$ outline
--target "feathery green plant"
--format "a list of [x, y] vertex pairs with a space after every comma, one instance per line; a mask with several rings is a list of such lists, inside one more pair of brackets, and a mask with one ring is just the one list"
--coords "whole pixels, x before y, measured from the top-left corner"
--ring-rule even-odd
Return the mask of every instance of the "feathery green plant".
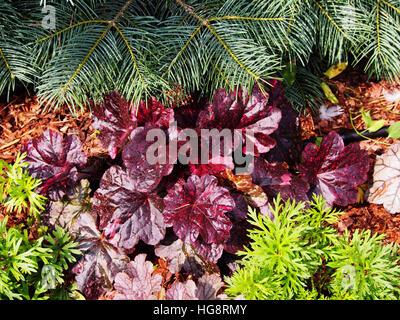
[[66, 231], [59, 227], [50, 234], [43, 236], [36, 240], [30, 240], [26, 229], [22, 231], [17, 227], [7, 228], [8, 215], [4, 220], [0, 222], [0, 300], [7, 299], [14, 300], [12, 299], [38, 300], [49, 299], [53, 293], [60, 297], [60, 291], [66, 291], [68, 294], [68, 288], [62, 287], [64, 273], [68, 268], [68, 263], [72, 263], [76, 261], [76, 255], [80, 255], [80, 251], [76, 249], [77, 245]]
[[0, 204], [4, 205], [9, 213], [15, 211], [19, 213], [22, 211], [22, 207], [28, 209], [29, 214], [33, 216], [36, 220], [44, 208], [45, 202], [45, 197], [35, 192], [38, 186], [39, 187], [41, 183], [40, 179], [32, 178], [25, 168], [29, 165], [23, 162], [26, 155], [25, 153], [22, 154], [18, 153], [13, 165], [9, 165], [5, 160], [0, 159]]
[[[216, 88], [242, 85], [251, 88], [253, 84], [269, 78], [279, 76], [287, 63], [292, 61], [298, 68], [297, 83], [289, 94], [297, 106], [312, 101], [308, 96], [316, 93], [315, 78], [308, 76], [304, 88], [302, 79], [307, 75], [303, 68], [309, 69], [310, 60], [313, 55], [322, 58], [326, 66], [346, 61], [351, 57], [357, 63], [363, 63], [366, 71], [370, 76], [398, 80], [400, 72], [400, 31], [398, 27], [400, 20], [400, 0], [251, 0], [174, 0], [152, 1], [135, 0], [47, 1], [29, 0], [15, 1], [5, 0], [0, 5], [0, 93], [7, 89], [11, 90], [16, 80], [32, 84], [46, 107], [56, 107], [65, 103], [76, 113], [79, 107], [83, 110], [91, 97], [99, 101], [104, 93], [117, 90], [129, 100], [137, 101], [153, 95], [165, 100], [171, 88], [175, 83], [190, 93], [197, 91], [211, 96]], [[44, 29], [43, 18], [54, 19], [55, 30]], [[55, 11], [48, 11], [51, 5]]]
[[248, 231], [250, 239], [250, 247], [238, 253], [241, 267], [230, 277], [226, 279], [228, 286], [225, 292], [233, 297], [241, 294], [247, 299], [398, 299], [400, 290], [400, 270], [397, 245], [382, 245], [383, 235], [373, 235], [368, 231], [356, 231], [352, 237], [347, 233], [341, 237], [331, 225], [337, 221], [341, 213], [327, 206], [322, 196], [315, 196], [307, 208], [305, 202], [288, 201], [282, 204], [278, 196], [271, 208], [273, 219], [258, 213], [254, 210], [249, 210], [249, 222], [256, 227]]

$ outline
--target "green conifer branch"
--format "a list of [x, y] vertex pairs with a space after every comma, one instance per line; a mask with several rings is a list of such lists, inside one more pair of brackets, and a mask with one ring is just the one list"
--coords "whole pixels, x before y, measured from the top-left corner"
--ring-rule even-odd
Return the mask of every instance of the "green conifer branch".
[[0, 49], [0, 54], [4, 62], [7, 69], [9, 70], [11, 79], [14, 79], [15, 77], [15, 76], [12, 71], [10, 66], [1, 48]]
[[381, 0], [383, 4], [384, 3], [386, 5], [399, 13], [400, 13], [400, 9], [396, 7], [392, 4], [391, 4], [384, 0]]
[[343, 36], [343, 37], [348, 38], [346, 34], [345, 33], [334, 20], [329, 14], [318, 1], [314, 0], [313, 1], [332, 24]]

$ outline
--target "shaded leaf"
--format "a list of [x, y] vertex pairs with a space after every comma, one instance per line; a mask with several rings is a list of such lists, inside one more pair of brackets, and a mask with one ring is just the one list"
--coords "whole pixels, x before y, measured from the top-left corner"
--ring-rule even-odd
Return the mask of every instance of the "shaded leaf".
[[[251, 175], [253, 179], [254, 183], [262, 187], [262, 188], [269, 197], [275, 197], [279, 192], [282, 200], [285, 201], [290, 198], [296, 199], [298, 201], [308, 201], [307, 193], [309, 189], [309, 184], [305, 180], [290, 173], [284, 165], [280, 163], [268, 163], [264, 158], [254, 157], [254, 169]], [[265, 208], [268, 212], [268, 204]]]
[[282, 118], [279, 123], [278, 129], [270, 135], [276, 142], [275, 147], [267, 153], [262, 156], [270, 162], [285, 162], [292, 166], [296, 165], [299, 161], [301, 153], [300, 130], [298, 115], [288, 103], [280, 106], [282, 114]]

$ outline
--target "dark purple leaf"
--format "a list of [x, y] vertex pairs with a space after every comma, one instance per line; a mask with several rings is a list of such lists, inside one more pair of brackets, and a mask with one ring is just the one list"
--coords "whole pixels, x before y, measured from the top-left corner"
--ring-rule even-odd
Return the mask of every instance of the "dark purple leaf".
[[285, 88], [283, 82], [274, 79], [269, 81], [270, 87], [271, 85], [269, 92], [269, 104], [275, 107], [280, 107], [284, 105], [289, 105], [290, 103], [287, 99], [285, 95]]
[[139, 107], [136, 111], [137, 126], [145, 126], [145, 124], [149, 123], [156, 127], [163, 128], [169, 128], [170, 124], [174, 121], [174, 109], [170, 108], [164, 108], [163, 104], [157, 101], [155, 97], [151, 97], [147, 102], [143, 101], [140, 102]]
[[250, 242], [250, 240], [248, 236], [248, 230], [252, 228], [252, 225], [246, 220], [245, 220], [234, 223], [230, 233], [230, 237], [226, 243], [224, 245], [224, 249], [228, 252], [234, 254], [238, 251], [244, 249], [244, 246], [248, 247]]
[[232, 224], [225, 214], [227, 211], [231, 211], [234, 206], [234, 202], [230, 195], [228, 190], [222, 187], [218, 186], [217, 180], [214, 176], [206, 175], [200, 177], [193, 175], [188, 178], [187, 183], [183, 180], [179, 180], [172, 189], [168, 190], [168, 195], [163, 199], [166, 207], [163, 213], [165, 222], [170, 225], [172, 225], [175, 232], [184, 242], [193, 244], [200, 234], [206, 243], [223, 244], [229, 237], [229, 231], [232, 226]]
[[82, 259], [74, 266], [73, 271], [76, 275], [75, 279], [78, 288], [84, 295], [88, 299], [97, 299], [99, 296], [112, 288], [112, 283], [116, 275], [130, 259], [107, 241], [99, 231], [96, 224], [97, 217], [91, 213], [85, 212], [79, 216], [74, 226], [79, 243], [79, 248], [83, 254]]
[[199, 113], [204, 110], [207, 103], [205, 99], [201, 98], [198, 102], [193, 102], [188, 105], [184, 106], [178, 106], [174, 107], [174, 112], [178, 127], [183, 129], [188, 128], [196, 128], [198, 119]]
[[219, 244], [211, 243], [209, 244], [204, 241], [200, 235], [193, 244], [193, 248], [196, 254], [201, 256], [202, 257], [201, 261], [205, 260], [206, 261], [213, 263], [217, 263], [218, 259], [221, 257], [223, 252], [224, 246], [223, 244]]
[[82, 145], [77, 136], [73, 135], [63, 137], [61, 133], [46, 130], [39, 139], [34, 138], [24, 144], [21, 151], [27, 153], [25, 160], [29, 164], [28, 169], [29, 174], [36, 178], [42, 179], [42, 183], [38, 191], [52, 200], [56, 201], [62, 199], [64, 195], [71, 193], [75, 184], [78, 179], [78, 174], [77, 170], [83, 167], [87, 160], [85, 153], [82, 150]]
[[135, 190], [135, 182], [125, 170], [118, 166], [114, 166], [107, 170], [104, 174], [100, 184], [100, 188], [95, 192], [93, 199], [93, 211], [99, 214], [100, 218], [100, 227], [104, 229], [106, 235], [115, 245], [128, 251], [132, 250], [139, 240], [143, 240], [146, 244], [155, 245], [165, 236], [166, 227], [161, 212], [163, 209], [163, 201], [156, 194], [148, 193], [140, 193]]
[[233, 160], [231, 156], [220, 156], [220, 157], [212, 159], [209, 158], [207, 164], [195, 164], [189, 163], [190, 169], [193, 175], [202, 176], [207, 174], [212, 175], [217, 175], [227, 169], [231, 170], [234, 169], [234, 165]]
[[301, 178], [291, 174], [283, 164], [279, 163], [274, 163], [272, 164], [261, 158], [255, 157], [254, 160], [254, 169], [251, 175], [253, 179], [254, 183], [261, 186], [269, 197], [274, 197], [279, 193], [281, 194], [281, 198], [284, 202], [288, 199], [296, 199], [296, 201], [308, 201], [307, 193], [309, 189], [308, 183]]
[[297, 113], [293, 109], [289, 104], [280, 106], [282, 113], [282, 118], [280, 122], [277, 130], [271, 134], [271, 138], [273, 138], [276, 142], [275, 147], [267, 153], [263, 155], [270, 163], [277, 162], [285, 162], [291, 166], [295, 166], [299, 162], [301, 153], [301, 145], [300, 138], [299, 121]]
[[153, 271], [153, 264], [149, 261], [145, 261], [146, 257], [146, 254], [140, 254], [135, 257], [134, 261], [129, 262], [123, 271], [118, 273], [115, 277], [115, 281], [114, 288], [118, 291], [113, 300], [156, 300], [157, 298], [156, 294], [161, 290], [162, 276], [159, 274], [152, 275]]
[[160, 182], [163, 177], [169, 175], [173, 169], [173, 164], [168, 164], [168, 159], [167, 144], [160, 144], [160, 150], [158, 151], [165, 153], [165, 159], [153, 164], [148, 162], [154, 159], [147, 159], [147, 150], [155, 143], [151, 141], [146, 141], [146, 137], [149, 131], [155, 127], [150, 126], [139, 127], [132, 131], [131, 136], [131, 140], [125, 147], [122, 154], [122, 158], [125, 166], [129, 172], [130, 178], [133, 185], [133, 189], [140, 192], [149, 192], [155, 188]]
[[[203, 112], [199, 116], [199, 127], [204, 128], [231, 129], [236, 134], [241, 133], [244, 147], [247, 140], [251, 141], [254, 145], [254, 153], [248, 149], [244, 148], [245, 154], [257, 154], [267, 152], [274, 147], [276, 143], [269, 135], [277, 129], [281, 118], [281, 111], [276, 107], [268, 105], [268, 94], [261, 91], [258, 85], [255, 85], [250, 98], [245, 90], [240, 89], [227, 93], [225, 89], [218, 89], [213, 98], [212, 104]], [[232, 150], [235, 149], [236, 145], [232, 145]]]
[[227, 215], [233, 223], [239, 222], [246, 219], [247, 218], [248, 210], [248, 204], [243, 195], [242, 194], [237, 192], [231, 191], [231, 196], [234, 200], [235, 204], [235, 206], [232, 211], [228, 212]]
[[110, 156], [113, 160], [115, 158], [119, 148], [121, 148], [125, 145], [132, 130], [137, 127], [136, 118], [131, 113], [131, 104], [129, 103], [116, 91], [104, 96], [103, 100], [98, 106], [91, 102], [93, 113], [93, 119], [92, 126], [94, 129], [99, 131], [98, 138], [103, 147], [107, 149]]
[[311, 143], [307, 145], [303, 153], [304, 162], [299, 166], [299, 172], [312, 186], [311, 192], [318, 194], [322, 194], [329, 205], [347, 206], [356, 202], [358, 195], [358, 186], [366, 181], [369, 168], [368, 152], [361, 150], [359, 146], [356, 142], [345, 147], [343, 140], [338, 133], [332, 132], [325, 136], [322, 140], [320, 148]]

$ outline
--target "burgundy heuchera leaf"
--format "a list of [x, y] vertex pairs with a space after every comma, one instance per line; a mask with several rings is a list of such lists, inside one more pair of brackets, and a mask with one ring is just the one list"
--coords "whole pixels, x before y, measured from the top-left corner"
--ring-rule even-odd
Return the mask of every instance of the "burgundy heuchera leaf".
[[224, 244], [208, 243], [207, 243], [203, 240], [201, 235], [199, 235], [199, 236], [196, 240], [192, 245], [196, 255], [200, 255], [202, 259], [201, 261], [205, 260], [209, 262], [216, 263], [222, 255], [224, 247]]
[[156, 293], [161, 290], [162, 276], [159, 274], [152, 275], [153, 271], [153, 264], [149, 261], [145, 261], [146, 258], [146, 254], [138, 254], [134, 260], [127, 264], [123, 271], [118, 273], [115, 277], [115, 281], [114, 288], [119, 292], [115, 295], [114, 300], [156, 300], [157, 298]]
[[250, 239], [248, 236], [248, 230], [252, 228], [252, 226], [247, 220], [248, 204], [244, 198], [240, 193], [232, 193], [231, 191], [231, 195], [234, 199], [235, 203], [235, 208], [231, 211], [227, 213], [227, 215], [233, 223], [233, 227], [230, 231], [230, 237], [224, 245], [224, 250], [230, 253], [234, 254], [238, 251], [243, 249], [243, 247], [249, 245]]
[[270, 135], [276, 142], [275, 147], [267, 153], [262, 155], [270, 162], [285, 162], [291, 166], [295, 166], [299, 162], [301, 153], [301, 148], [300, 129], [298, 115], [288, 103], [280, 106], [282, 117], [277, 130]]
[[137, 126], [143, 126], [147, 123], [151, 123], [152, 125], [161, 128], [165, 129], [170, 127], [170, 123], [174, 121], [174, 109], [170, 108], [165, 108], [164, 105], [157, 101], [155, 97], [151, 97], [147, 102], [140, 100], [139, 107], [136, 111], [135, 117], [137, 121]]
[[164, 238], [166, 229], [161, 212], [164, 205], [162, 199], [155, 194], [151, 193], [143, 193], [136, 191], [135, 186], [136, 181], [131, 178], [127, 171], [118, 166], [114, 166], [105, 172], [100, 183], [100, 188], [94, 193], [92, 210], [100, 215], [100, 228], [104, 228], [105, 234], [113, 244], [128, 251], [132, 251], [139, 240], [143, 240], [147, 244], [154, 245]]
[[296, 201], [309, 201], [307, 193], [310, 187], [308, 183], [303, 178], [292, 175], [282, 163], [270, 163], [259, 157], [254, 157], [254, 168], [252, 174], [253, 181], [263, 189], [270, 198], [275, 197], [279, 192], [281, 196], [281, 199], [285, 201], [288, 199], [296, 199]]
[[93, 101], [91, 101], [93, 112], [93, 119], [92, 126], [94, 129], [99, 131], [98, 138], [103, 147], [107, 149], [110, 156], [113, 160], [115, 158], [119, 148], [124, 146], [132, 130], [136, 128], [137, 124], [136, 118], [131, 113], [131, 105], [116, 91], [103, 97], [103, 101], [98, 105], [94, 105]]
[[78, 179], [77, 170], [85, 165], [87, 160], [85, 153], [82, 150], [82, 145], [77, 136], [73, 135], [65, 136], [57, 132], [46, 130], [39, 139], [33, 139], [29, 141], [22, 147], [21, 151], [28, 153], [25, 160], [29, 163], [28, 172], [34, 177], [43, 180], [39, 190], [43, 195], [47, 196], [52, 200], [56, 201], [62, 199], [64, 195], [68, 194], [72, 191], [74, 186]]
[[[250, 98], [245, 89], [240, 89], [227, 93], [225, 89], [218, 89], [213, 98], [212, 104], [204, 111], [200, 113], [198, 122], [200, 128], [232, 129], [236, 135], [240, 131], [243, 140], [249, 139], [254, 145], [254, 153], [244, 148], [246, 154], [257, 154], [267, 152], [275, 146], [276, 142], [269, 135], [277, 129], [281, 118], [281, 112], [279, 108], [268, 105], [268, 94], [261, 91], [257, 84], [255, 85]], [[232, 145], [232, 150], [236, 147]], [[242, 143], [245, 145], [246, 141]]]
[[229, 237], [229, 231], [233, 225], [227, 217], [225, 213], [232, 210], [234, 206], [234, 202], [227, 189], [218, 186], [217, 180], [214, 176], [206, 175], [200, 177], [193, 175], [188, 178], [187, 183], [182, 179], [177, 182], [164, 199], [166, 207], [163, 213], [165, 223], [172, 225], [175, 232], [184, 242], [193, 244], [200, 234], [206, 243], [223, 244]]
[[80, 214], [74, 226], [79, 243], [79, 248], [82, 252], [83, 256], [79, 262], [75, 265], [72, 271], [76, 274], [75, 278], [78, 289], [85, 295], [86, 299], [96, 299], [102, 294], [111, 289], [111, 284], [117, 274], [130, 259], [111, 244], [106, 241], [96, 225], [97, 216], [92, 213], [86, 212]]
[[174, 164], [168, 164], [168, 153], [166, 147], [168, 145], [161, 145], [160, 148], [164, 148], [165, 157], [165, 161], [160, 161], [153, 164], [149, 163], [149, 159], [147, 159], [147, 152], [149, 148], [154, 142], [146, 141], [146, 136], [149, 131], [154, 128], [152, 125], [148, 126], [144, 127], [137, 127], [131, 134], [131, 140], [125, 147], [122, 154], [122, 159], [126, 168], [129, 172], [131, 180], [134, 185], [134, 190], [141, 192], [148, 192], [154, 189], [160, 182], [163, 177], [168, 175], [172, 172]]
[[332, 132], [325, 136], [322, 140], [320, 148], [311, 143], [307, 145], [303, 153], [304, 163], [300, 164], [299, 171], [302, 176], [312, 185], [311, 191], [317, 194], [322, 194], [329, 205], [347, 206], [356, 202], [358, 195], [358, 191], [357, 187], [366, 181], [369, 168], [368, 152], [361, 150], [359, 146], [356, 142], [345, 147], [343, 140], [338, 133]]

